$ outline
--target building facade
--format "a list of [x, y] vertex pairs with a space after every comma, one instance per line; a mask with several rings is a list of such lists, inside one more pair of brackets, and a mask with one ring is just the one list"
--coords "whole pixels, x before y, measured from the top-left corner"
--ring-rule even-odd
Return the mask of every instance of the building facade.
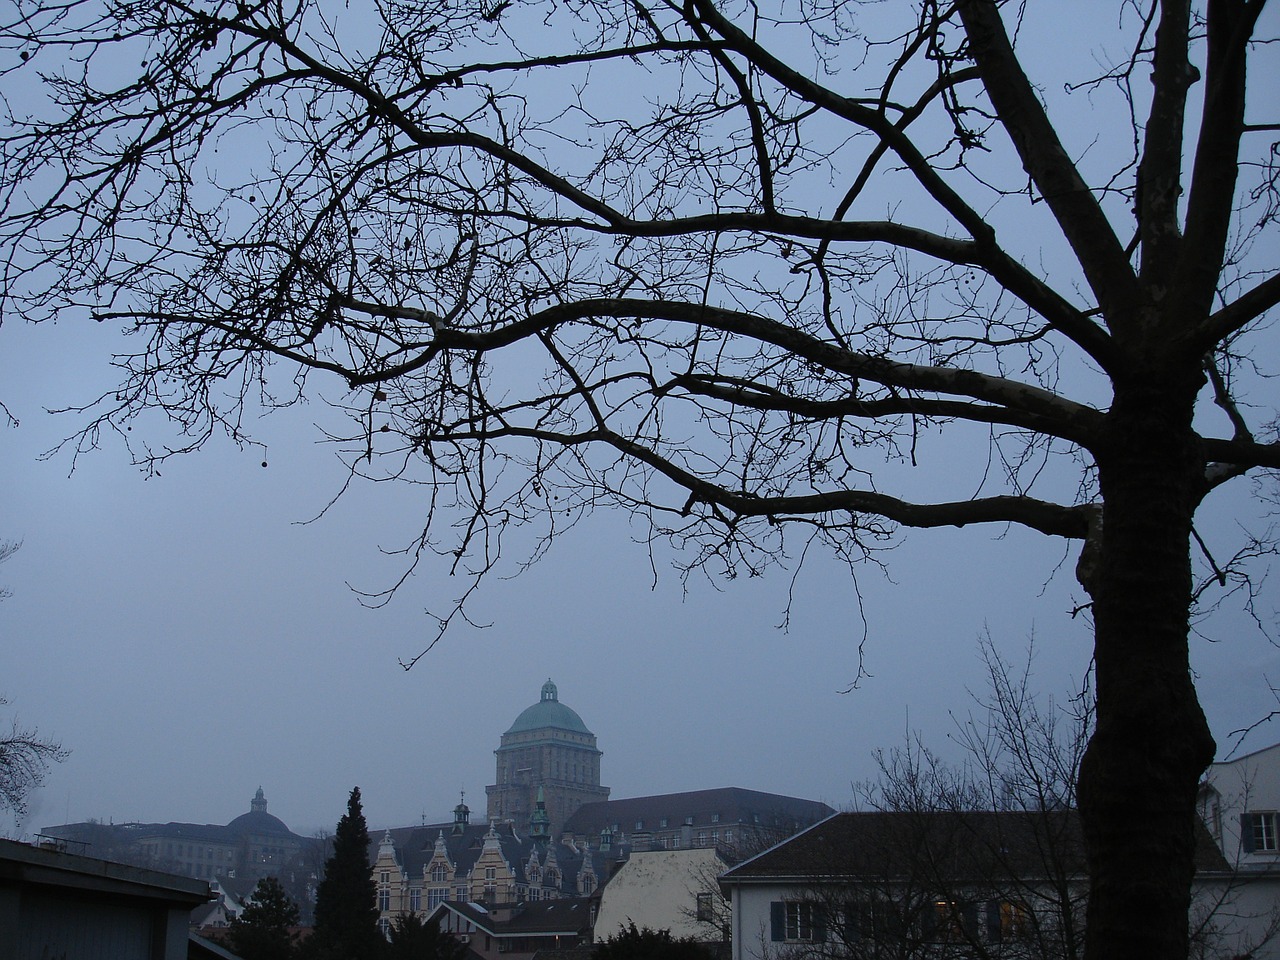
[[[486, 822], [472, 824], [470, 808], [460, 801], [450, 823], [390, 829], [371, 844], [370, 855], [382, 928], [388, 929], [400, 913], [432, 914], [445, 904], [456, 908], [449, 917], [484, 916], [494, 923], [520, 913], [528, 922], [530, 905], [563, 900], [593, 900], [635, 852], [700, 849], [712, 854], [761, 849], [834, 812], [825, 804], [735, 787], [610, 801], [608, 788], [600, 785], [600, 751], [595, 737], [575, 711], [559, 701], [557, 686], [548, 679], [538, 702], [523, 710], [502, 736], [496, 755], [496, 783], [487, 787]], [[643, 884], [628, 882], [633, 898], [665, 896], [688, 899], [684, 874], [666, 884], [664, 870], [646, 893], [637, 892]], [[502, 950], [513, 950], [516, 940], [506, 940]], [[703, 882], [703, 893], [714, 890], [714, 882]]]
[[430, 914], [443, 904], [478, 906], [490, 918], [503, 918], [531, 903], [592, 897], [616, 867], [617, 858], [626, 852], [607, 846], [602, 848], [566, 840], [554, 842], [546, 828], [546, 815], [541, 801], [535, 801], [534, 813], [525, 828], [508, 821], [471, 824], [469, 808], [462, 802], [455, 809], [453, 823], [386, 830], [371, 857], [381, 927], [387, 931], [400, 913]]
[[551, 835], [557, 835], [567, 820], [583, 804], [608, 800], [610, 789], [601, 785], [601, 757], [596, 738], [573, 709], [560, 702], [556, 685], [549, 678], [542, 688], [540, 700], [522, 711], [508, 730], [502, 734], [496, 756], [495, 783], [487, 787], [487, 820], [527, 824], [534, 813], [538, 795], [542, 795]]
[[1202, 782], [1199, 796], [1202, 819], [1228, 862], [1245, 871], [1280, 871], [1280, 743], [1231, 760], [1211, 763]]
[[[1080, 956], [1083, 942], [1088, 877], [1079, 819], [1074, 809], [1031, 811], [962, 811], [863, 812], [838, 814], [723, 873], [719, 884], [731, 902], [732, 960], [859, 960], [892, 956], [906, 960], [980, 956], [1020, 959]], [[1205, 831], [1199, 831], [1189, 930], [1193, 957], [1278, 958], [1276, 904], [1280, 886], [1265, 876], [1244, 877], [1230, 868]]]
[[281, 876], [310, 841], [291, 832], [284, 822], [267, 812], [267, 800], [260, 786], [250, 802], [250, 810], [224, 825], [173, 822], [109, 824], [91, 822], [42, 827], [42, 835], [76, 844], [91, 855], [203, 880], [232, 876], [252, 881], [268, 876]]

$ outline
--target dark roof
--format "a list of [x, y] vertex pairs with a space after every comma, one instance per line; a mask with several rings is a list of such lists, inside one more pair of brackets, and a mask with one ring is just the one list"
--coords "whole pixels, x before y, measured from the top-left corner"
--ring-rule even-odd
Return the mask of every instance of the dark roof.
[[[446, 854], [458, 875], [468, 875], [481, 854], [491, 827], [488, 823], [470, 824], [460, 833], [453, 833], [453, 823], [417, 827], [393, 828], [377, 836], [371, 835], [368, 851], [370, 863], [375, 864], [383, 837], [390, 833], [398, 864], [409, 878], [422, 878], [424, 866], [433, 858], [437, 839], [443, 836]], [[559, 893], [572, 895], [577, 892], [575, 885], [587, 853], [581, 845], [553, 842], [540, 845], [527, 835], [518, 834], [510, 822], [493, 825], [503, 857], [514, 868], [516, 883], [528, 883], [525, 869], [535, 851], [543, 869], [553, 857], [560, 876]], [[602, 851], [592, 848], [589, 853], [597, 884], [602, 886], [611, 875], [610, 862], [619, 858], [620, 848], [616, 843], [611, 850]]]
[[[734, 787], [729, 787], [678, 793], [585, 803], [567, 820], [563, 831], [592, 839], [607, 827], [627, 832], [678, 829], [691, 818], [694, 828], [743, 824], [793, 832], [831, 815], [834, 811], [826, 803]], [[667, 826], [661, 826], [665, 817]]]
[[109, 895], [166, 902], [190, 910], [212, 899], [208, 883], [181, 876], [0, 839], [0, 887], [12, 885], [70, 889], [81, 895]]
[[[1016, 811], [910, 812], [854, 812], [835, 815], [725, 872], [721, 879], [726, 884], [783, 880], [846, 881], [860, 878], [893, 879], [916, 874], [926, 861], [931, 871], [943, 873], [956, 880], [1012, 874], [1027, 879], [1046, 875], [1046, 850], [1052, 850], [1063, 874], [1077, 876], [1085, 875], [1085, 857], [1079, 817], [1075, 809], [1037, 812]], [[1197, 840], [1197, 870], [1210, 872], [1225, 871], [1230, 868], [1201, 824]]]
[[220, 944], [191, 931], [188, 936], [188, 947], [187, 960], [239, 960], [238, 955], [232, 953]]
[[264, 811], [250, 811], [235, 818], [222, 829], [239, 835], [244, 834], [295, 837], [292, 832], [282, 820]]
[[563, 933], [576, 934], [591, 926], [590, 898], [561, 898], [561, 899], [522, 903], [503, 925], [502, 932], [509, 934], [550, 934]]
[[258, 880], [254, 878], [220, 876], [213, 881], [219, 888], [239, 901], [243, 902], [252, 895], [257, 886]]
[[506, 919], [498, 920], [495, 915], [479, 905], [472, 903], [448, 901], [441, 903], [431, 915], [435, 916], [443, 911], [451, 911], [463, 917], [480, 929], [496, 937], [578, 935], [591, 926], [591, 900], [587, 898], [562, 898], [519, 904]]

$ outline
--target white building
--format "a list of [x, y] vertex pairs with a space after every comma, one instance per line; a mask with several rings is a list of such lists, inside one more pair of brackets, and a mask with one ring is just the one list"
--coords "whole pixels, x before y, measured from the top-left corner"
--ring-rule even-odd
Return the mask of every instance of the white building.
[[633, 924], [639, 929], [668, 930], [675, 939], [691, 938], [705, 942], [720, 941], [725, 938], [729, 912], [717, 885], [717, 879], [728, 865], [715, 848], [702, 848], [634, 852], [603, 890], [595, 927], [596, 941], [604, 940]]

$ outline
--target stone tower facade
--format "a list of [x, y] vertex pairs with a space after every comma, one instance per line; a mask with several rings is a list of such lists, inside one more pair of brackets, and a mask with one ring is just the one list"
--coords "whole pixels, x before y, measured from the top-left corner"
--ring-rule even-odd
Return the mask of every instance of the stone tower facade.
[[[496, 782], [486, 788], [488, 820], [495, 821], [511, 820], [519, 831], [529, 831], [535, 812], [538, 816], [538, 830], [552, 837], [558, 836], [568, 818], [584, 803], [608, 800], [610, 790], [600, 784], [600, 751], [595, 737], [574, 710], [559, 702], [556, 685], [549, 679], [542, 687], [540, 700], [523, 711], [503, 735], [496, 751]], [[545, 812], [538, 808], [541, 799]]]

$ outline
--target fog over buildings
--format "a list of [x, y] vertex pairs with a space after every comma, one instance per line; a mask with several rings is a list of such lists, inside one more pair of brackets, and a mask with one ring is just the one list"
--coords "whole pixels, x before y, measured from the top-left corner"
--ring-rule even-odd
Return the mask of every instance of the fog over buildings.
[[[13, 596], [0, 605], [0, 693], [20, 720], [73, 751], [33, 799], [29, 818], [0, 831], [21, 835], [42, 824], [85, 820], [227, 823], [262, 785], [275, 813], [301, 835], [334, 826], [352, 785], [360, 785], [371, 829], [446, 819], [462, 791], [480, 807], [498, 737], [549, 676], [600, 739], [601, 777], [617, 797], [734, 785], [848, 806], [854, 783], [875, 776], [873, 754], [914, 731], [946, 757], [954, 718], [968, 715], [984, 681], [976, 640], [986, 633], [1016, 663], [1034, 635], [1036, 687], [1063, 704], [1077, 691], [1089, 665], [1090, 629], [1073, 575], [1075, 549], [1020, 528], [916, 531], [852, 575], [825, 552], [795, 553], [760, 578], [723, 581], [696, 572], [683, 580], [669, 551], [648, 548], [624, 517], [598, 513], [562, 535], [546, 558], [521, 574], [512, 565], [486, 583], [472, 608], [409, 672], [399, 666], [434, 642], [437, 627], [424, 610], [445, 610], [462, 586], [444, 564], [429, 557], [384, 605], [370, 608], [359, 596], [394, 584], [407, 565], [401, 551], [421, 529], [423, 490], [395, 483], [344, 485], [345, 471], [318, 428], [332, 422], [323, 386], [310, 402], [252, 425], [263, 446], [236, 447], [222, 437], [146, 477], [131, 465], [126, 444], [163, 444], [164, 431], [101, 436], [101, 451], [41, 457], [84, 421], [47, 411], [90, 400], [114, 384], [105, 360], [119, 344], [106, 326], [63, 324], [31, 329], [14, 319], [0, 327], [0, 399], [18, 425], [0, 424], [1, 538], [23, 543], [0, 577]], [[1276, 710], [1280, 654], [1261, 629], [1275, 623], [1275, 588], [1267, 583], [1248, 614], [1236, 597], [1199, 623], [1192, 654], [1201, 698], [1222, 752], [1238, 744], [1232, 734]], [[1198, 530], [1212, 549], [1230, 555], [1240, 520], [1265, 522], [1267, 506], [1242, 485], [1213, 494]], [[928, 491], [931, 473], [897, 467], [906, 492]], [[1280, 739], [1280, 728], [1265, 725], [1243, 742], [1246, 750]], [[988, 451], [955, 449], [952, 463], [981, 468]], [[516, 536], [507, 545], [514, 560], [529, 550]]]

